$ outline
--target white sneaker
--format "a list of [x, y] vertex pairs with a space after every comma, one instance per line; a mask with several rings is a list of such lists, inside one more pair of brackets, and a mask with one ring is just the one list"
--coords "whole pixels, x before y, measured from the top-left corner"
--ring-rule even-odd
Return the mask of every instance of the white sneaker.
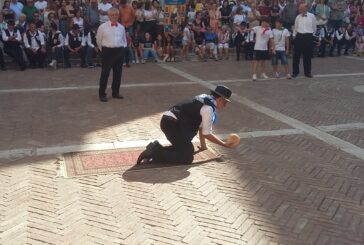
[[139, 64], [139, 60], [137, 58], [136, 60], [136, 64]]
[[261, 78], [266, 79], [270, 78], [264, 73], [262, 73], [261, 76]]
[[275, 75], [276, 78], [279, 78], [280, 76], [278, 72], [276, 72]]
[[287, 79], [291, 79], [292, 78], [290, 74], [288, 73], [286, 76]]
[[252, 79], [254, 82], [255, 80], [256, 82], [257, 78], [256, 74], [253, 74]]
[[144, 59], [141, 61], [141, 64], [145, 64], [146, 63]]

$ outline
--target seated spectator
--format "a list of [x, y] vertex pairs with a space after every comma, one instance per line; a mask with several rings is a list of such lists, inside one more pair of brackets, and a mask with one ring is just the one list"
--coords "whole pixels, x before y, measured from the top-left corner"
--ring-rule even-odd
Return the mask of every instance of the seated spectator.
[[258, 6], [258, 10], [260, 14], [261, 17], [265, 17], [269, 18], [270, 17], [270, 13], [269, 2], [268, 0], [261, 0], [259, 5]]
[[79, 26], [77, 24], [73, 25], [72, 30], [67, 33], [65, 40], [64, 47], [65, 45], [64, 50], [65, 68], [70, 68], [71, 64], [69, 58], [70, 54], [72, 55], [77, 53], [81, 55], [81, 67], [85, 68], [86, 66], [87, 68], [86, 62], [85, 41], [83, 34], [80, 30]]
[[214, 58], [216, 62], [217, 60], [218, 62], [217, 49], [217, 44], [218, 38], [216, 33], [211, 30], [213, 29], [209, 26], [208, 25], [207, 30], [205, 33], [205, 37], [206, 53], [209, 58]]
[[166, 54], [164, 58], [164, 61], [169, 61], [174, 62], [175, 60], [175, 46], [174, 37], [170, 34], [168, 34], [166, 38], [166, 42], [165, 49]]
[[349, 24], [345, 32], [345, 48], [344, 55], [348, 55], [349, 53], [349, 52], [350, 47], [353, 51], [354, 53], [355, 47], [356, 37], [356, 33], [355, 33], [351, 24]]
[[139, 37], [139, 31], [138, 33], [137, 31], [133, 33], [135, 34], [131, 36], [132, 40], [132, 45], [134, 50], [134, 54], [136, 61], [137, 65], [139, 63], [139, 59], [141, 63], [142, 59], [142, 56], [143, 58], [141, 51], [141, 47]]
[[19, 19], [17, 22], [16, 27], [20, 32], [22, 36], [25, 33], [28, 27], [28, 22], [26, 20], [26, 15], [24, 14], [20, 14]]
[[195, 27], [194, 36], [195, 48], [195, 52], [201, 60], [207, 61], [206, 57], [205, 56], [205, 37], [204, 33], [201, 32], [201, 28], [198, 26]]
[[325, 57], [326, 53], [326, 46], [328, 45], [331, 47], [333, 43], [333, 33], [334, 33], [333, 29], [327, 30], [326, 26], [324, 26], [321, 28], [320, 37], [320, 41], [319, 52], [318, 57]]
[[158, 34], [156, 39], [155, 42], [155, 46], [159, 59], [163, 59], [165, 46], [165, 41], [162, 35], [163, 34]]
[[15, 18], [15, 14], [13, 10], [10, 7], [10, 1], [8, 0], [6, 1], [4, 1], [4, 3], [1, 13], [3, 14], [3, 18], [6, 20], [14, 19]]
[[10, 7], [10, 8], [15, 14], [15, 20], [16, 22], [19, 18], [20, 14], [21, 14], [24, 7], [22, 3], [16, 0], [11, 0]]
[[34, 13], [38, 12], [37, 8], [34, 5], [34, 4], [33, 0], [26, 0], [26, 4], [23, 9], [22, 11], [26, 16], [26, 20], [28, 23], [32, 21], [33, 21], [34, 15]]
[[236, 14], [234, 16], [233, 21], [234, 27], [240, 28], [239, 27], [242, 22], [247, 22], [247, 18], [245, 14], [244, 15], [243, 10], [241, 6], [238, 6], [236, 10]]
[[40, 14], [43, 15], [46, 8], [47, 8], [48, 4], [48, 2], [44, 0], [39, 0], [37, 1], [36, 1], [34, 5], [37, 9]]
[[96, 0], [91, 0], [89, 4], [86, 5], [85, 9], [84, 20], [85, 24], [85, 28], [86, 30], [90, 30], [95, 24], [99, 24], [100, 20], [98, 9], [98, 1]]
[[364, 38], [363, 34], [361, 35], [357, 35], [356, 38], [356, 42], [355, 44], [357, 56], [362, 56], [364, 53]]
[[76, 12], [75, 17], [72, 18], [72, 25], [73, 25], [77, 24], [79, 27], [82, 33], [84, 30], [84, 20], [81, 16], [81, 12], [80, 10], [76, 10], [78, 11]]
[[66, 36], [68, 31], [68, 19], [71, 18], [72, 14], [69, 11], [67, 7], [67, 3], [66, 0], [61, 0], [61, 5], [58, 11], [59, 24], [59, 28], [63, 36]]
[[50, 30], [48, 34], [47, 43], [47, 47], [49, 51], [51, 57], [51, 61], [49, 64], [49, 66], [55, 69], [57, 68], [57, 58], [58, 58], [62, 55], [64, 42], [64, 38], [62, 34], [58, 29], [57, 25], [55, 23], [51, 23], [50, 26]]
[[38, 65], [39, 68], [43, 68], [46, 55], [45, 42], [43, 35], [36, 29], [36, 26], [34, 22], [30, 22], [29, 25], [29, 30], [24, 33], [23, 38], [27, 56], [30, 64], [31, 68], [35, 69]]
[[154, 62], [158, 62], [158, 58], [157, 53], [155, 49], [154, 43], [151, 36], [149, 32], [146, 32], [145, 35], [144, 39], [141, 44], [142, 54], [143, 52], [143, 57], [142, 64], [145, 64], [146, 61], [151, 55], [154, 60]]
[[9, 56], [13, 58], [19, 66], [21, 70], [25, 70], [26, 69], [26, 65], [23, 57], [23, 53], [21, 47], [22, 42], [22, 38], [20, 33], [19, 30], [15, 30], [15, 23], [13, 20], [9, 20], [7, 29], [3, 30], [2, 35], [2, 39], [4, 43], [4, 52]]
[[44, 23], [41, 19], [40, 17], [40, 13], [39, 12], [35, 12], [33, 15], [33, 21], [31, 22], [34, 22], [36, 26], [36, 28], [40, 28], [40, 26], [44, 25]]
[[56, 13], [54, 12], [49, 12], [47, 16], [47, 21], [43, 21], [45, 22], [45, 28], [47, 32], [51, 29], [50, 25], [53, 23], [56, 24], [58, 30], [59, 28], [59, 22], [56, 16]]
[[220, 12], [221, 18], [221, 24], [224, 25], [230, 25], [230, 20], [232, 12], [232, 10], [229, 4], [228, 0], [224, 0], [222, 6], [219, 10], [221, 13]]
[[222, 59], [228, 60], [229, 58], [229, 49], [230, 35], [230, 31], [229, 33], [228, 28], [225, 24], [221, 29], [218, 35], [218, 47], [221, 60]]
[[342, 46], [344, 42], [345, 37], [345, 31], [346, 31], [344, 26], [343, 26], [333, 32], [333, 43], [329, 52], [329, 56], [333, 56], [333, 52], [336, 47], [337, 47], [337, 55], [340, 56], [341, 56], [341, 52]]
[[94, 55], [97, 56], [101, 54], [101, 53], [96, 42], [96, 35], [99, 24], [98, 25], [97, 23], [93, 25], [91, 30], [88, 33], [86, 38], [87, 46], [87, 60], [88, 68], [93, 68], [95, 65], [93, 61], [93, 57]]

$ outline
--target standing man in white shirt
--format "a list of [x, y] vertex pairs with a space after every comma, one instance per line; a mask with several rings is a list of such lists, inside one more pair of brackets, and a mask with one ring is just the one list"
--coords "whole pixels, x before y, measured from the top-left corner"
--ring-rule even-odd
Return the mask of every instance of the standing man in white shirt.
[[127, 44], [125, 29], [118, 21], [119, 17], [119, 10], [115, 8], [111, 8], [108, 12], [108, 16], [110, 20], [102, 24], [99, 28], [96, 35], [96, 39], [98, 47], [101, 51], [102, 63], [102, 68], [100, 80], [99, 93], [99, 97], [101, 102], [107, 102], [106, 91], [108, 79], [111, 69], [113, 69], [112, 97], [118, 99], [123, 99], [123, 97], [119, 92], [120, 88], [122, 71], [122, 67], [124, 60]]
[[104, 23], [108, 21], [109, 21], [108, 12], [112, 7], [112, 5], [106, 0], [102, 0], [98, 5], [98, 9], [100, 17], [100, 23]]
[[292, 77], [296, 77], [299, 73], [299, 66], [301, 55], [303, 56], [303, 60], [304, 72], [305, 76], [312, 79], [311, 68], [312, 49], [313, 35], [316, 30], [316, 19], [314, 15], [307, 12], [307, 8], [306, 4], [299, 4], [299, 12], [300, 14], [296, 17], [295, 22], [293, 35], [294, 37], [294, 42], [293, 65], [293, 70]]

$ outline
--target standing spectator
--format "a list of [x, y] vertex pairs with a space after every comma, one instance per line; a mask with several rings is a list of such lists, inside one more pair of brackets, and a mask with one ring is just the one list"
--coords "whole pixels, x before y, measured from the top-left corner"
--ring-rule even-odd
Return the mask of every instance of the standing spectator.
[[312, 78], [311, 72], [311, 68], [312, 48], [313, 35], [317, 28], [316, 23], [316, 19], [314, 15], [307, 12], [307, 8], [305, 4], [300, 4], [299, 9], [300, 14], [296, 18], [295, 22], [295, 26], [293, 35], [295, 38], [294, 43], [293, 66], [293, 72], [292, 77], [296, 77], [299, 73], [299, 63], [302, 54], [303, 58], [304, 73], [307, 78]]
[[100, 23], [104, 23], [109, 21], [108, 12], [112, 7], [112, 5], [111, 4], [106, 1], [108, 0], [102, 0], [98, 5], [99, 15]]
[[259, 11], [257, 9], [255, 4], [253, 2], [251, 5], [251, 10], [248, 14], [247, 22], [245, 23], [249, 23], [249, 27], [252, 28], [259, 26], [260, 22], [260, 16], [261, 18]]
[[71, 29], [72, 27], [72, 21], [75, 16], [76, 12], [75, 8], [74, 7], [74, 0], [66, 0], [67, 2], [66, 8], [67, 14], [67, 25], [68, 29]]
[[26, 65], [24, 60], [22, 51], [21, 46], [22, 42], [22, 38], [20, 33], [19, 30], [15, 30], [15, 21], [13, 20], [9, 20], [8, 23], [8, 28], [2, 31], [2, 39], [4, 43], [4, 52], [9, 56], [13, 58], [20, 67], [22, 71], [26, 69]]
[[64, 42], [64, 38], [62, 34], [58, 29], [57, 25], [56, 24], [52, 22], [50, 25], [50, 30], [48, 34], [47, 41], [47, 48], [49, 49], [48, 53], [49, 52], [51, 57], [51, 61], [49, 64], [49, 66], [55, 69], [57, 68], [57, 58], [59, 58], [62, 54]]
[[267, 17], [262, 17], [261, 20], [261, 26], [257, 26], [253, 28], [252, 29], [256, 36], [256, 40], [254, 48], [254, 53], [255, 58], [253, 62], [253, 74], [252, 79], [253, 81], [257, 80], [257, 69], [259, 65], [261, 72], [261, 78], [266, 79], [269, 77], [265, 74], [265, 61], [269, 59], [269, 54], [268, 47], [270, 47], [271, 51], [275, 54], [275, 46], [273, 40], [273, 34], [269, 27], [269, 18]]
[[74, 24], [71, 31], [68, 32], [65, 39], [64, 46], [64, 50], [65, 68], [70, 68], [71, 64], [69, 59], [69, 55], [72, 54], [77, 54], [77, 53], [81, 55], [81, 67], [85, 68], [86, 66], [87, 68], [86, 61], [86, 48], [85, 46], [86, 44], [83, 33], [80, 30], [79, 26], [76, 24]]
[[11, 1], [7, 0], [3, 2], [5, 3], [4, 4], [1, 12], [3, 14], [3, 18], [6, 20], [14, 19], [15, 18], [15, 14], [13, 10], [11, 10], [10, 6], [10, 2]]
[[359, 9], [358, 14], [356, 18], [356, 22], [358, 30], [359, 29], [361, 29], [361, 31], [364, 31], [364, 4], [362, 4]]
[[29, 29], [23, 36], [24, 43], [26, 50], [26, 52], [31, 68], [35, 69], [38, 65], [39, 68], [43, 68], [46, 55], [45, 42], [45, 41], [42, 34], [36, 29], [36, 25], [34, 22], [30, 22], [29, 25]]
[[330, 7], [327, 5], [325, 0], [319, 0], [317, 5], [316, 6], [316, 18], [318, 27], [321, 28], [322, 26], [327, 24], [330, 14]]
[[28, 22], [26, 20], [26, 16], [25, 14], [21, 14], [19, 17], [19, 19], [16, 24], [16, 29], [20, 31], [21, 36], [23, 36], [23, 35], [26, 31], [28, 27]]
[[269, 2], [266, 0], [261, 0], [259, 5], [258, 6], [258, 10], [260, 14], [261, 17], [268, 17], [268, 19], [270, 15], [270, 11]]
[[136, 5], [137, 5], [137, 9], [135, 11], [135, 28], [138, 35], [139, 37], [141, 34], [141, 32], [144, 20], [144, 13], [142, 7], [143, 6], [141, 2], [137, 2]]
[[[164, 12], [162, 9], [158, 0], [154, 0], [152, 1], [153, 13], [156, 19], [156, 35], [164, 32]], [[182, 15], [185, 17], [185, 12], [184, 14], [182, 10], [180, 13], [180, 14], [183, 13]]]
[[133, 26], [135, 19], [135, 13], [134, 9], [131, 5], [127, 3], [127, 0], [121, 0], [120, 3], [120, 8], [119, 8], [121, 24], [125, 27], [126, 32], [127, 32], [131, 35], [133, 35]]
[[284, 0], [279, 0], [279, 3], [278, 3], [280, 10], [280, 14], [281, 14], [283, 10], [286, 5], [286, 1]]
[[229, 47], [230, 37], [230, 33], [228, 30], [228, 26], [224, 25], [224, 27], [223, 25], [220, 32], [219, 30], [218, 39], [218, 47], [221, 60], [222, 59], [228, 60], [229, 58]]
[[125, 29], [118, 21], [120, 14], [118, 9], [113, 8], [108, 11], [108, 17], [110, 20], [102, 24], [99, 28], [96, 37], [97, 42], [98, 46], [101, 51], [102, 63], [102, 69], [100, 78], [99, 97], [101, 102], [107, 102], [106, 91], [110, 70], [113, 69], [112, 97], [118, 99], [123, 99], [123, 96], [119, 93], [121, 81], [122, 70], [127, 44], [126, 38]]
[[100, 55], [100, 50], [97, 44], [96, 37], [97, 30], [99, 26], [99, 24], [95, 23], [92, 27], [92, 29], [88, 32], [87, 37], [87, 41], [86, 39], [87, 45], [87, 62], [88, 68], [92, 68], [94, 67], [93, 56], [96, 55], [96, 56]]
[[67, 4], [66, 0], [61, 0], [61, 5], [58, 11], [59, 23], [59, 28], [61, 32], [64, 37], [67, 35], [68, 29], [68, 17], [72, 15], [71, 14], [68, 10], [67, 8]]
[[4, 32], [7, 28], [7, 23], [5, 21], [2, 13], [0, 13], [0, 45], [1, 43], [0, 48], [0, 69], [2, 70], [6, 70], [4, 58], [2, 46], [1, 46], [3, 43], [2, 36], [3, 30]]
[[219, 27], [219, 21], [221, 18], [221, 14], [220, 10], [217, 9], [217, 4], [215, 3], [213, 3], [211, 9], [209, 11], [209, 22], [212, 29], [216, 32], [218, 31]]
[[16, 0], [11, 0], [10, 7], [10, 8], [15, 14], [15, 21], [17, 21], [18, 20], [20, 15], [22, 12], [24, 7], [22, 3], [21, 3]]
[[232, 11], [230, 6], [228, 2], [228, 0], [224, 0], [221, 9], [220, 7], [221, 24], [222, 25], [226, 25], [230, 26], [230, 22]]
[[273, 33], [273, 37], [275, 48], [275, 54], [272, 55], [272, 64], [274, 73], [276, 78], [279, 78], [278, 67], [278, 63], [280, 59], [280, 61], [282, 66], [284, 66], [286, 77], [286, 78], [291, 79], [291, 76], [289, 72], [289, 68], [287, 59], [287, 55], [289, 54], [290, 47], [289, 49], [289, 41], [290, 34], [288, 30], [281, 25], [283, 25], [282, 20], [278, 19], [277, 19], [275, 23], [275, 27], [272, 31]]
[[342, 26], [344, 16], [344, 12], [346, 8], [346, 5], [345, 0], [329, 0], [328, 3], [331, 10], [330, 12], [329, 23], [328, 23], [330, 27], [334, 28], [334, 30], [336, 30], [341, 26]]
[[243, 11], [242, 7], [238, 7], [234, 16], [233, 22], [234, 26], [235, 27], [240, 28], [238, 27], [242, 24], [241, 23], [245, 22], [246, 24], [247, 20], [247, 16], [243, 13]]
[[75, 14], [75, 17], [72, 18], [72, 26], [76, 24], [78, 25], [82, 33], [84, 30], [84, 20], [81, 16], [81, 11], [82, 10], [78, 9]]
[[246, 34], [244, 49], [245, 55], [245, 60], [253, 60], [254, 56], [254, 49], [256, 40], [256, 36], [254, 31], [252, 29], [250, 32], [249, 30]]
[[282, 19], [284, 28], [288, 29], [290, 31], [292, 30], [292, 26], [294, 25], [296, 17], [297, 17], [298, 13], [298, 7], [294, 0], [288, 0], [288, 2], [284, 8], [281, 14]]
[[240, 60], [241, 48], [242, 47], [244, 47], [247, 34], [245, 31], [246, 27], [246, 23], [242, 23], [240, 26], [240, 28], [235, 29], [235, 31], [232, 36], [234, 41], [234, 43], [236, 50], [236, 60], [238, 61]]
[[162, 34], [158, 34], [156, 39], [155, 42], [155, 47], [157, 54], [159, 58], [159, 59], [163, 59], [164, 61], [164, 56], [163, 58], [165, 47], [165, 41]]
[[134, 55], [136, 59], [136, 62], [137, 64], [142, 61], [141, 44], [140, 46], [139, 34], [138, 32], [134, 32], [134, 35], [130, 37], [132, 37], [132, 45], [134, 49]]
[[275, 25], [276, 21], [279, 17], [280, 12], [280, 8], [278, 2], [278, 0], [273, 0], [271, 5], [270, 8], [271, 25], [273, 28]]
[[193, 23], [194, 24], [192, 26], [194, 31], [196, 28], [196, 26], [199, 26], [201, 31], [202, 32], [204, 33], [206, 31], [204, 21], [203, 23], [202, 16], [202, 12], [197, 12], [196, 14], [196, 18]]
[[157, 29], [156, 24], [157, 16], [156, 16], [154, 11], [153, 11], [151, 2], [148, 0], [145, 3], [143, 13], [144, 19], [143, 28], [142, 28], [144, 33], [148, 32], [151, 36], [153, 38], [155, 38]]
[[217, 60], [218, 62], [217, 47], [218, 39], [217, 35], [212, 29], [209, 25], [207, 28], [207, 30], [205, 33], [205, 39], [206, 51], [206, 55], [210, 58], [214, 58], [216, 62]]
[[38, 12], [37, 8], [34, 5], [34, 1], [32, 0], [26, 0], [26, 7], [25, 5], [22, 12], [26, 15], [26, 19], [28, 23], [29, 23], [34, 20], [33, 17], [34, 13]]
[[196, 13], [195, 8], [191, 7], [189, 7], [187, 14], [188, 23], [192, 24], [196, 17]]
[[47, 1], [43, 0], [39, 0], [37, 1], [36, 1], [34, 5], [35, 7], [42, 16], [43, 16], [44, 11], [47, 7], [48, 5]]
[[100, 20], [100, 16], [99, 13], [97, 0], [90, 0], [90, 2], [86, 5], [84, 17], [85, 24], [85, 28], [86, 30], [90, 30], [95, 24], [99, 24]]

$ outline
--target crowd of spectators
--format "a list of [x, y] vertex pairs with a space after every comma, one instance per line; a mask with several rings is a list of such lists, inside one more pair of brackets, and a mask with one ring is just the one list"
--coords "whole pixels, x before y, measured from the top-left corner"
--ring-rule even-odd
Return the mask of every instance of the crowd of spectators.
[[[57, 62], [61, 61], [66, 68], [71, 67], [70, 56], [77, 54], [81, 59], [81, 67], [93, 68], [97, 62], [96, 58], [100, 52], [97, 46], [95, 36], [98, 26], [108, 20], [107, 11], [113, 7], [120, 9], [120, 21], [127, 31], [128, 50], [125, 62], [128, 67], [134, 63], [144, 63], [150, 58], [156, 62], [161, 62], [175, 61], [176, 49], [180, 50], [179, 57], [183, 60], [189, 60], [191, 53], [196, 54], [201, 61], [229, 59], [229, 49], [235, 48], [237, 61], [243, 52], [246, 60], [253, 59], [253, 49], [256, 38], [254, 33], [243, 31], [259, 26], [262, 18], [271, 20], [269, 25], [273, 28], [277, 19], [283, 22], [283, 27], [292, 33], [295, 19], [298, 14], [298, 5], [306, 2], [309, 12], [315, 15], [317, 20], [317, 31], [314, 36], [314, 45], [319, 57], [338, 55], [354, 53], [361, 56], [364, 52], [364, 40], [363, 36], [364, 22], [364, 0], [358, 0], [306, 0], [263, 0], [259, 1], [249, 0], [226, 0], [222, 1], [208, 0], [189, 0], [184, 11], [175, 10], [172, 14], [164, 12], [164, 6], [157, 0], [135, 0], [131, 2], [124, 0], [85, 0], [36, 0], [5, 0], [0, 16], [0, 69], [5, 70], [3, 53], [13, 58], [22, 70], [28, 68], [57, 67]], [[176, 25], [177, 29], [165, 32], [166, 24]], [[167, 16], [171, 23], [164, 23]]]

